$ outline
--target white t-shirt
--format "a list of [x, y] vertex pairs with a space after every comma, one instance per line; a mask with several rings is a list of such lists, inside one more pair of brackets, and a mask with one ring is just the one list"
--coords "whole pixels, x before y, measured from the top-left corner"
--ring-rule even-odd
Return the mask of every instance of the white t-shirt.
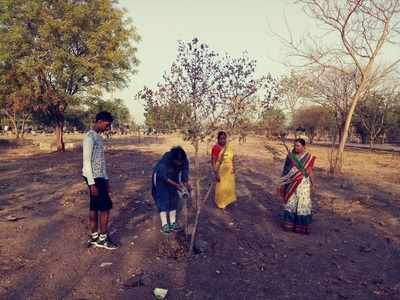
[[84, 177], [86, 177], [89, 185], [93, 185], [95, 183], [94, 178], [101, 178], [108, 179], [105, 160], [104, 151], [103, 141], [102, 137], [93, 130], [90, 130], [86, 135], [83, 141], [83, 166], [82, 173]]

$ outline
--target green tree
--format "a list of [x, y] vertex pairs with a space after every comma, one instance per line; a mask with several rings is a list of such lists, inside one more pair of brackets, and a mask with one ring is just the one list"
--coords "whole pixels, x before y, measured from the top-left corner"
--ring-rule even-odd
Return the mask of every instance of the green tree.
[[16, 73], [21, 70], [17, 67], [9, 66], [4, 66], [1, 71], [0, 76], [0, 110], [6, 117], [9, 123], [11, 123], [16, 138], [23, 137], [24, 133], [25, 125], [31, 118], [33, 109], [35, 105], [35, 100], [37, 96], [38, 89], [34, 82], [30, 81], [30, 77], [23, 73]]
[[[354, 124], [356, 128], [357, 132], [365, 135], [368, 139], [371, 149], [372, 149], [378, 137], [385, 133], [386, 129], [390, 127], [388, 117], [394, 100], [393, 95], [374, 92], [367, 95], [364, 101], [359, 104], [356, 111]], [[365, 139], [362, 140], [365, 142]]]
[[135, 73], [135, 68], [137, 64], [135, 43], [139, 41], [139, 37], [131, 22], [126, 16], [125, 11], [117, 6], [117, 1], [105, 0], [83, 0], [79, 1], [69, 0], [34, 0], [30, 1], [12, 0], [3, 0], [1, 5], [0, 30], [0, 66], [4, 67], [13, 64], [26, 71], [34, 82], [39, 83], [40, 93], [38, 99], [40, 108], [47, 111], [56, 130], [56, 141], [58, 150], [64, 150], [63, 133], [66, 107], [79, 105], [88, 94], [99, 94], [106, 89], [119, 88], [125, 85], [130, 74]]
[[277, 108], [271, 108], [263, 111], [260, 117], [260, 119], [258, 123], [258, 129], [262, 131], [267, 137], [278, 136], [279, 136], [286, 131], [286, 127], [285, 125], [286, 121], [286, 117], [284, 113], [281, 109]]
[[128, 107], [124, 104], [123, 100], [118, 98], [113, 100], [104, 100], [100, 98], [95, 98], [90, 101], [87, 105], [88, 109], [87, 108], [90, 124], [94, 120], [97, 113], [101, 111], [107, 111], [112, 114], [114, 118], [113, 127], [117, 128], [130, 123], [131, 119], [130, 113]]
[[325, 133], [329, 128], [333, 127], [334, 122], [332, 114], [325, 108], [321, 106], [315, 105], [314, 106], [304, 107], [297, 110], [294, 115], [292, 122], [292, 128], [302, 128], [305, 132], [309, 140], [309, 143], [312, 144], [314, 140], [318, 133]]
[[393, 105], [389, 111], [388, 113], [387, 120], [387, 134], [388, 142], [393, 143], [400, 143], [400, 94], [397, 94], [396, 99]]

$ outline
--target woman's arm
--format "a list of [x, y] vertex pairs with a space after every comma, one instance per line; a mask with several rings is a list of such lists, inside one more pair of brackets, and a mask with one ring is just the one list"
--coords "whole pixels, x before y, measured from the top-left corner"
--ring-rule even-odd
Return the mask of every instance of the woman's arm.
[[167, 173], [167, 167], [164, 163], [160, 163], [158, 167], [156, 173], [157, 171], [157, 176], [162, 180], [175, 187], [178, 188], [180, 187], [179, 183], [175, 182], [175, 181], [168, 178]]

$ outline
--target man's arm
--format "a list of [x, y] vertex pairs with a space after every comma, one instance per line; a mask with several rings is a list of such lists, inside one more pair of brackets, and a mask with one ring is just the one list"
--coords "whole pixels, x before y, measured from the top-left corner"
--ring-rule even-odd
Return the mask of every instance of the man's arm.
[[90, 136], [86, 136], [83, 142], [83, 173], [84, 175], [87, 179], [92, 195], [96, 196], [97, 194], [97, 190], [95, 186], [95, 182], [93, 176], [92, 165], [92, 161], [91, 161], [94, 143], [92, 138]]

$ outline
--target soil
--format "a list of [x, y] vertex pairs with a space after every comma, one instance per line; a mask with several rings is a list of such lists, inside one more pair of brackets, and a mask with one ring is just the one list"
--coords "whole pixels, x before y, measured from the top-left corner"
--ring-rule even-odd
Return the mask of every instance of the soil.
[[[307, 236], [282, 231], [279, 220], [283, 205], [274, 193], [283, 164], [283, 147], [273, 142], [257, 137], [249, 137], [245, 144], [239, 145], [235, 141], [238, 200], [224, 212], [216, 208], [212, 197], [204, 203], [200, 217], [195, 254], [189, 258], [184, 255], [186, 249], [176, 245], [179, 255], [167, 255], [170, 241], [159, 233], [159, 218], [150, 194], [150, 178], [153, 165], [172, 145], [182, 144], [193, 159], [192, 147], [177, 136], [156, 137], [117, 137], [107, 142], [106, 156], [114, 204], [110, 228], [111, 237], [122, 246], [113, 251], [86, 247], [88, 228], [88, 200], [87, 189], [81, 177], [82, 155], [79, 149], [62, 153], [45, 153], [32, 143], [0, 147], [0, 299], [154, 299], [153, 288], [168, 288], [168, 299], [400, 299], [400, 189], [399, 154], [377, 153], [361, 150], [347, 150], [346, 167], [342, 175], [334, 178], [327, 175], [328, 163], [328, 149], [323, 147], [310, 147], [310, 151], [317, 156], [315, 176], [316, 188], [313, 194], [314, 218], [311, 235]], [[204, 145], [201, 150], [201, 190], [203, 195], [212, 182], [207, 149]], [[82, 136], [69, 138], [79, 141]]]

